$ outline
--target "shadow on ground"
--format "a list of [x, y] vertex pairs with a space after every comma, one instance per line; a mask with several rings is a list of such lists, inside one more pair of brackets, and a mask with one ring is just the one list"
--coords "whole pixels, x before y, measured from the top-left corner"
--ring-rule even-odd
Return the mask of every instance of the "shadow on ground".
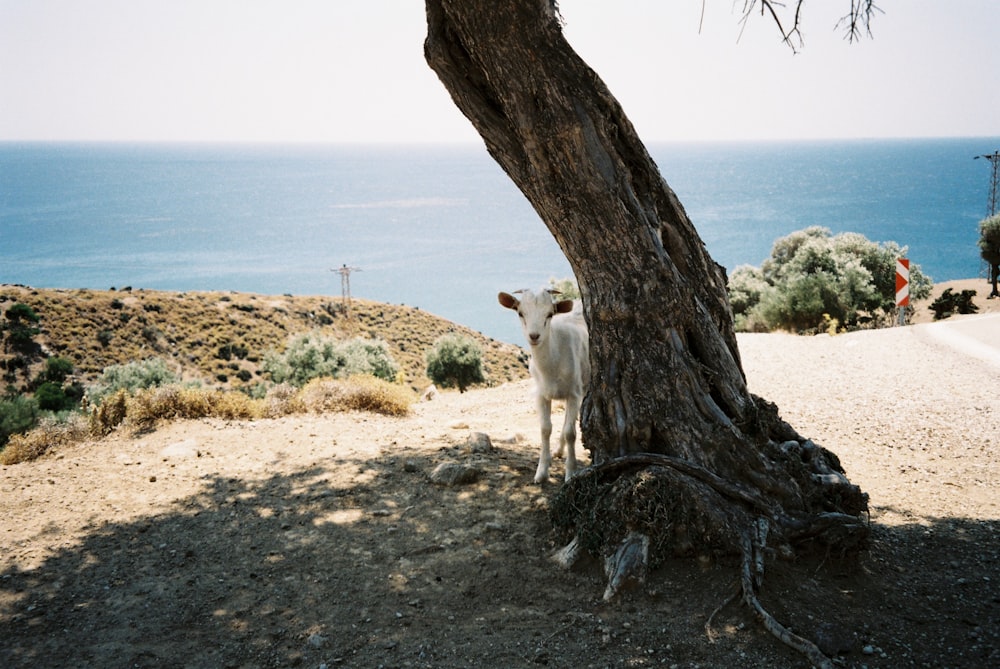
[[[600, 601], [603, 581], [595, 566], [563, 573], [545, 557], [552, 551], [546, 501], [554, 489], [530, 485], [533, 462], [495, 454], [477, 483], [445, 488], [427, 482], [437, 455], [336, 462], [357, 472], [348, 485], [334, 483], [330, 469], [318, 467], [258, 480], [206, 478], [202, 493], [178, 501], [171, 512], [94, 528], [82, 543], [59, 547], [38, 569], [0, 573], [0, 666], [7, 667], [420, 667], [807, 666], [805, 661], [763, 632], [744, 608], [732, 603], [714, 615], [711, 643], [705, 633], [705, 619], [736, 587], [733, 564], [672, 561], [652, 575], [646, 586], [609, 605]], [[938, 517], [895, 526], [876, 524], [873, 550], [850, 563], [826, 558], [772, 564], [762, 599], [774, 614], [802, 635], [822, 639], [844, 667], [1000, 667], [997, 621], [1000, 617], [1000, 523]]]

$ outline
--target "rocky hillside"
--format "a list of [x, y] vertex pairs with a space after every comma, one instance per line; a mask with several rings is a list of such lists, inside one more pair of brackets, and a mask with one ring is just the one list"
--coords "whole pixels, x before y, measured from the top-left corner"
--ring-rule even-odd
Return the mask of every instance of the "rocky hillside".
[[[14, 285], [0, 285], [0, 315], [16, 303], [26, 303], [40, 318], [36, 339], [44, 355], [65, 357], [75, 364], [77, 378], [87, 385], [108, 366], [156, 356], [167, 359], [185, 379], [199, 379], [209, 386], [235, 389], [252, 387], [266, 380], [259, 369], [268, 351], [281, 351], [292, 335], [314, 331], [341, 339], [367, 337], [384, 339], [412, 388], [420, 390], [430, 383], [425, 374], [425, 353], [444, 333], [457, 332], [473, 337], [483, 347], [485, 371], [491, 385], [527, 377], [527, 355], [518, 347], [500, 342], [419, 309], [355, 299], [346, 311], [339, 300], [324, 296], [275, 296], [230, 292], [169, 292], [127, 288], [106, 291], [79, 289], [38, 289]], [[17, 368], [15, 386], [18, 390], [42, 368], [42, 355], [27, 370]], [[5, 347], [0, 353], [0, 366], [9, 380], [16, 354]]]

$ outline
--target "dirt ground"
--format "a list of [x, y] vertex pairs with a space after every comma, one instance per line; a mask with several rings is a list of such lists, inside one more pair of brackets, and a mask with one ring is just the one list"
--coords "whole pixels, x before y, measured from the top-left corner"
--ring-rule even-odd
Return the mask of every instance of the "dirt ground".
[[[401, 419], [362, 414], [317, 415], [250, 422], [186, 421], [64, 449], [34, 462], [0, 468], [0, 667], [234, 667], [806, 667], [809, 663], [766, 633], [742, 605], [731, 603], [705, 621], [736, 589], [735, 562], [675, 561], [654, 572], [644, 586], [604, 604], [604, 581], [597, 563], [563, 572], [548, 558], [555, 548], [546, 509], [558, 483], [532, 484], [538, 443], [528, 381], [486, 390], [441, 394]], [[741, 349], [751, 390], [777, 402], [788, 422], [840, 455], [849, 476], [871, 495], [872, 548], [854, 561], [814, 558], [770, 563], [761, 599], [779, 621], [819, 643], [842, 667], [1000, 667], [1000, 401], [997, 394], [1000, 368], [945, 346], [922, 326], [836, 336], [741, 335]], [[471, 465], [479, 474], [473, 483], [434, 485], [428, 475], [445, 461]], [[472, 448], [470, 434], [489, 434], [493, 449]]]

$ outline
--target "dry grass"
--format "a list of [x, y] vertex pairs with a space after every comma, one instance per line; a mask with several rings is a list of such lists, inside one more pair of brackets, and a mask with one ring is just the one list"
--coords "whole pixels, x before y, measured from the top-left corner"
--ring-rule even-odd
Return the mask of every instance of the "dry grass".
[[300, 394], [301, 400], [306, 409], [319, 413], [331, 411], [366, 411], [392, 416], [405, 416], [409, 411], [410, 405], [416, 400], [416, 395], [408, 389], [370, 376], [356, 376], [345, 380], [323, 379], [315, 379], [304, 386]]
[[45, 421], [27, 433], [13, 436], [0, 453], [0, 464], [7, 465], [34, 460], [58, 446], [106, 436], [120, 427], [139, 431], [153, 429], [159, 422], [181, 419], [220, 418], [228, 420], [254, 420], [310, 412], [316, 413], [358, 411], [378, 413], [389, 416], [406, 416], [417, 396], [410, 388], [368, 376], [357, 376], [347, 379], [315, 379], [300, 390], [285, 384], [274, 386], [265, 399], [253, 399], [242, 393], [174, 385], [145, 389], [131, 395], [121, 389], [89, 412], [89, 418], [78, 414], [63, 422]]
[[86, 418], [78, 414], [63, 421], [45, 419], [34, 429], [26, 433], [12, 435], [5, 447], [0, 452], [0, 465], [11, 465], [36, 459], [50, 451], [67, 444], [83, 441], [91, 435]]
[[125, 421], [138, 428], [151, 428], [160, 420], [195, 419], [210, 417], [251, 420], [263, 416], [263, 406], [259, 400], [254, 400], [241, 393], [226, 392], [215, 389], [187, 388], [172, 385], [147, 389], [138, 392], [127, 401]]

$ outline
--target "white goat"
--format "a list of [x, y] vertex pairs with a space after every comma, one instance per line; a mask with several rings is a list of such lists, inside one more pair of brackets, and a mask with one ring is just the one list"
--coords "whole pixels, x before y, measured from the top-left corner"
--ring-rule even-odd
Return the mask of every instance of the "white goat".
[[590, 377], [589, 338], [585, 322], [581, 314], [572, 313], [574, 302], [570, 300], [554, 300], [559, 291], [543, 289], [536, 292], [528, 290], [515, 291], [521, 299], [504, 292], [497, 294], [501, 306], [517, 311], [531, 352], [529, 371], [536, 384], [536, 404], [541, 426], [541, 452], [534, 482], [546, 481], [551, 462], [550, 439], [552, 430], [551, 403], [553, 399], [566, 400], [565, 418], [555, 456], [561, 456], [566, 446], [565, 478], [569, 481], [576, 469], [575, 445], [576, 423], [584, 393]]

